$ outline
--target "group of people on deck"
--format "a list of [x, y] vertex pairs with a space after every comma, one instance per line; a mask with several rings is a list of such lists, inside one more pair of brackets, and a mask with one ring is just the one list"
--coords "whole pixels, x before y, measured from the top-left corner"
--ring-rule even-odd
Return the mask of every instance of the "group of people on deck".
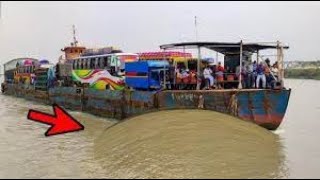
[[[204, 68], [203, 73], [204, 79], [209, 80], [209, 89], [213, 89], [217, 88], [219, 89], [227, 87], [228, 88], [237, 88], [240, 79], [242, 87], [247, 89], [252, 88], [264, 89], [266, 88], [273, 89], [277, 86], [279, 86], [278, 81], [278, 63], [276, 62], [271, 66], [269, 58], [264, 61], [259, 62], [258, 64], [255, 60], [252, 64], [247, 64], [243, 62], [241, 68], [239, 65], [234, 69], [228, 67], [224, 68], [219, 61], [218, 65], [210, 66], [209, 64]], [[224, 86], [229, 85], [230, 86]]]

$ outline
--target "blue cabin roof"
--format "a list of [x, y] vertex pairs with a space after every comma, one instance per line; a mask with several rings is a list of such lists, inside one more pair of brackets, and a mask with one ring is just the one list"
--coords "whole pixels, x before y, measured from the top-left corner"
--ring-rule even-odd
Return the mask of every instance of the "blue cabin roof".
[[148, 72], [149, 70], [149, 68], [165, 68], [169, 67], [169, 65], [168, 61], [163, 61], [151, 60], [147, 60], [149, 61], [145, 61], [127, 62], [125, 65], [125, 71], [128, 72]]
[[161, 61], [157, 60], [159, 61], [155, 60], [148, 60], [147, 63], [148, 61], [148, 66], [151, 67], [159, 68], [160, 67], [169, 67], [169, 65], [168, 61]]

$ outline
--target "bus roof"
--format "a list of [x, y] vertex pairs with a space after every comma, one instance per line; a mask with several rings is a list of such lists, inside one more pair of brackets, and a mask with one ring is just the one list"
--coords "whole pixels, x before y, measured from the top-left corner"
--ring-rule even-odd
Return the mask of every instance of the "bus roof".
[[73, 60], [80, 59], [92, 58], [103, 57], [115, 55], [117, 56], [126, 55], [138, 56], [138, 54], [134, 53], [110, 53], [112, 54], [107, 54], [97, 55], [87, 56], [83, 56], [75, 59]]

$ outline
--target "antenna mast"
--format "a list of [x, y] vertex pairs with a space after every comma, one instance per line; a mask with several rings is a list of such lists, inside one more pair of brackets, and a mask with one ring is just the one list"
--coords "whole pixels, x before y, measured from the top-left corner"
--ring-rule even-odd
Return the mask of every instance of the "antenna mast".
[[198, 37], [197, 24], [197, 16], [195, 16], [195, 22], [194, 20], [195, 24], [195, 37], [196, 35], [195, 39], [196, 37], [196, 41], [198, 41]]
[[0, 19], [2, 19], [2, 1], [0, 1]]
[[72, 43], [76, 48], [77, 46], [78, 42], [76, 38], [76, 32], [75, 25], [71, 26], [73, 27], [73, 43]]

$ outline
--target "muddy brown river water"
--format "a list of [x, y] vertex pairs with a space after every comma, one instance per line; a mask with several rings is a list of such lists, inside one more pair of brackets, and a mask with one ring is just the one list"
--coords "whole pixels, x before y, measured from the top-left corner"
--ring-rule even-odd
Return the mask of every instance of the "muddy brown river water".
[[151, 113], [136, 117], [110, 128], [116, 121], [98, 117], [84, 113], [68, 111], [85, 126], [85, 130], [77, 132], [49, 137], [43, 135], [49, 126], [26, 120], [28, 109], [35, 109], [52, 113], [51, 107], [14, 97], [0, 95], [0, 178], [320, 178], [320, 146], [319, 142], [320, 132], [320, 103], [319, 99], [320, 81], [306, 80], [286, 80], [287, 86], [293, 89], [286, 116], [281, 126], [275, 131], [269, 131], [257, 126], [220, 113], [198, 110], [176, 110]]

